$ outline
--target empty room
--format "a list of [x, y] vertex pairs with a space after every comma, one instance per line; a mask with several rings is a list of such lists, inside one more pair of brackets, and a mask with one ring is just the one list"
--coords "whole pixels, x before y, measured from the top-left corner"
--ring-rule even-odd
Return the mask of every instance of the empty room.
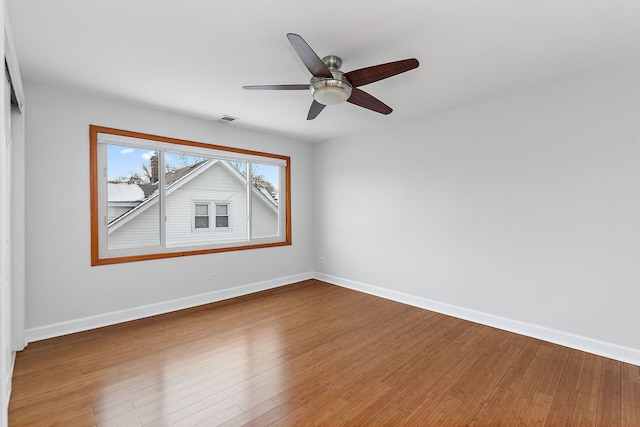
[[303, 1], [2, 0], [5, 71], [0, 177], [0, 426], [557, 426], [640, 426], [640, 1], [379, 1], [350, 0], [324, 5]]

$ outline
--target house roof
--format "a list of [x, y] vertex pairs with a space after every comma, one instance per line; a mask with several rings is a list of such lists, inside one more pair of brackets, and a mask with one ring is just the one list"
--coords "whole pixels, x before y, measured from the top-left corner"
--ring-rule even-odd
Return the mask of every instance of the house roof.
[[[165, 184], [169, 186], [185, 177], [191, 173], [195, 171], [210, 160], [205, 160], [185, 167], [168, 172], [165, 175]], [[158, 182], [151, 184], [139, 184], [139, 187], [144, 191], [145, 197], [151, 196], [158, 188]]]
[[108, 202], [133, 202], [142, 201], [147, 195], [139, 185], [135, 185], [124, 183], [108, 183]]

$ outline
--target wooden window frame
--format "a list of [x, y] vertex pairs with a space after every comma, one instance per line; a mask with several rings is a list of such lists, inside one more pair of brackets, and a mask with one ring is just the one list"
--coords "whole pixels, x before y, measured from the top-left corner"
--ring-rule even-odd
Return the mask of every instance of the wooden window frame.
[[[275, 154], [180, 139], [94, 125], [93, 125], [89, 125], [90, 154], [90, 217], [91, 229], [91, 265], [95, 266], [197, 255], [285, 246], [292, 244], [291, 209], [291, 162], [289, 156]], [[246, 158], [269, 158], [284, 162], [283, 173], [284, 185], [281, 185], [281, 189], [284, 193], [285, 202], [281, 212], [285, 214], [282, 241], [265, 243], [252, 243], [250, 232], [247, 236], [249, 243], [245, 244], [232, 244], [228, 246], [199, 249], [190, 249], [174, 248], [177, 250], [165, 249], [160, 252], [152, 252], [133, 255], [108, 257], [100, 254], [100, 236], [99, 199], [98, 190], [101, 180], [99, 176], [98, 149], [98, 134], [106, 134], [123, 137], [135, 138], [167, 144], [171, 144], [229, 153], [229, 157]], [[209, 214], [215, 222], [215, 216]], [[212, 204], [212, 209], [216, 207]]]

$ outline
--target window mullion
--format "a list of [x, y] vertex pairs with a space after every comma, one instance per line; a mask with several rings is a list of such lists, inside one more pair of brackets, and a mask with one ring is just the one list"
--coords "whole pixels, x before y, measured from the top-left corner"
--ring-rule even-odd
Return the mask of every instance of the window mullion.
[[166, 248], [166, 224], [167, 220], [166, 215], [165, 190], [166, 174], [165, 151], [160, 149], [159, 154], [159, 163], [158, 167], [159, 171], [158, 176], [158, 197], [159, 209], [160, 245], [162, 248]]
[[246, 227], [247, 237], [247, 241], [252, 242], [252, 220], [251, 222], [252, 214], [252, 178], [252, 170], [253, 164], [250, 160], [247, 163], [247, 184], [246, 188], [247, 196]]
[[278, 236], [286, 229], [285, 225], [286, 219], [285, 215], [283, 211], [284, 207], [288, 203], [286, 199], [285, 183], [285, 179], [284, 172], [283, 168], [278, 168], [278, 187], [279, 191], [278, 198], [279, 196], [278, 207]]
[[107, 243], [108, 235], [107, 224], [108, 226], [108, 177], [107, 170], [108, 166], [107, 157], [107, 147], [104, 143], [97, 146], [98, 153], [97, 158], [97, 163], [98, 175], [97, 180], [99, 184], [97, 189], [98, 193], [98, 200], [105, 202], [98, 204], [98, 229], [99, 249], [100, 253], [106, 253], [108, 247]]

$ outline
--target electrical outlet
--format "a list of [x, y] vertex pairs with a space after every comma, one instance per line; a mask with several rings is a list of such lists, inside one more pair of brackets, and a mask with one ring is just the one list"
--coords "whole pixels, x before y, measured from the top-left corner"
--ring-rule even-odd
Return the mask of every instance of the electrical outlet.
[[214, 280], [218, 278], [218, 274], [216, 273], [211, 273], [208, 275], [208, 279], [210, 280]]
[[320, 264], [324, 264], [325, 262], [325, 258], [323, 257], [319, 257], [318, 261]]

